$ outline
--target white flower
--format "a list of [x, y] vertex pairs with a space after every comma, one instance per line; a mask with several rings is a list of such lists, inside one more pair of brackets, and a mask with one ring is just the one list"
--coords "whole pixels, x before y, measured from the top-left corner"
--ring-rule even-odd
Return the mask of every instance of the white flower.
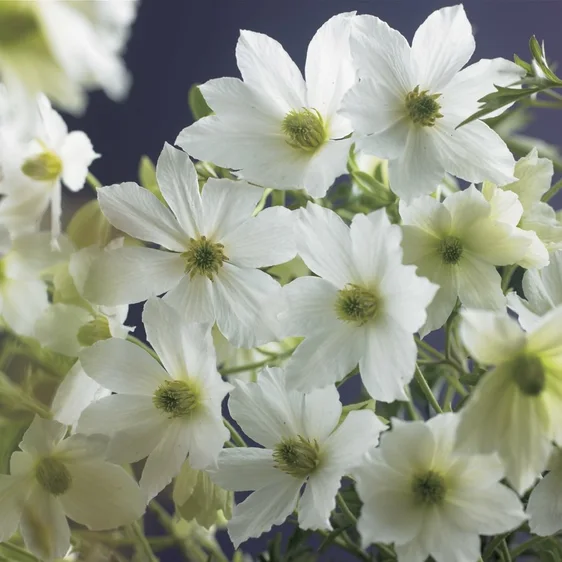
[[471, 356], [483, 366], [494, 365], [494, 369], [484, 375], [462, 411], [457, 434], [457, 447], [470, 452], [488, 453], [497, 452], [504, 463], [507, 481], [521, 494], [529, 488], [544, 469], [553, 447], [552, 443], [562, 445], [562, 342], [560, 335], [562, 328], [562, 306], [546, 314], [530, 332], [524, 333], [517, 323], [504, 313], [470, 310], [463, 311], [460, 332], [461, 339]]
[[377, 444], [379, 433], [386, 428], [371, 411], [352, 411], [338, 428], [342, 408], [337, 390], [333, 385], [305, 394], [286, 389], [284, 373], [279, 369], [266, 369], [259, 375], [257, 383], [238, 382], [229, 399], [229, 409], [232, 416], [250, 438], [266, 448], [245, 447], [224, 449], [219, 456], [218, 469], [211, 472], [211, 478], [223, 488], [235, 491], [256, 491], [244, 501], [234, 507], [233, 516], [227, 525], [229, 534], [236, 547], [250, 537], [257, 537], [284, 521], [293, 510], [298, 509], [299, 527], [303, 529], [332, 529], [328, 518], [335, 507], [335, 498], [342, 477], [358, 464], [366, 451]]
[[[0, 162], [3, 175], [0, 179], [0, 192], [7, 195], [0, 204], [0, 223], [5, 225], [12, 231], [17, 233], [35, 228], [50, 204], [51, 210], [51, 230], [54, 241], [61, 232], [62, 192], [62, 183], [73, 192], [81, 190], [86, 180], [89, 165], [100, 156], [94, 152], [91, 142], [85, 133], [81, 131], [69, 132], [64, 120], [51, 106], [47, 98], [41, 95], [37, 98], [38, 122], [31, 135], [31, 140], [22, 140], [2, 151]], [[1, 148], [6, 144], [4, 139]]]
[[[554, 209], [547, 203], [541, 201], [542, 196], [550, 189], [553, 172], [553, 165], [551, 161], [545, 158], [539, 158], [537, 149], [533, 148], [530, 153], [516, 163], [514, 174], [518, 178], [516, 182], [505, 185], [499, 188], [489, 182], [484, 182], [482, 190], [484, 195], [492, 204], [499, 192], [504, 195], [509, 194], [516, 194], [523, 208], [523, 213], [516, 226], [528, 232], [532, 239], [532, 244], [526, 257], [519, 263], [524, 267], [542, 267], [548, 263], [548, 253], [562, 248], [562, 225], [557, 218]], [[509, 206], [504, 203], [502, 211], [509, 213]], [[537, 261], [537, 256], [543, 257]]]
[[518, 81], [525, 73], [520, 67], [504, 59], [482, 60], [461, 70], [471, 57], [475, 48], [472, 29], [462, 6], [458, 5], [433, 12], [417, 30], [411, 47], [402, 35], [374, 16], [364, 15], [355, 17], [351, 35], [351, 51], [361, 80], [344, 97], [342, 114], [349, 118], [356, 133], [358, 148], [389, 160], [390, 185], [393, 191], [406, 201], [434, 191], [446, 172], [470, 182], [479, 182], [488, 179], [500, 185], [513, 181], [514, 159], [502, 139], [484, 122], [477, 120], [457, 129], [459, 124], [479, 109], [478, 99], [495, 90], [494, 85], [505, 86]]
[[501, 464], [495, 455], [481, 455], [465, 456], [454, 453], [454, 439], [459, 416], [455, 414], [443, 414], [424, 422], [403, 422], [394, 418], [392, 430], [382, 437], [380, 447], [368, 453], [363, 464], [353, 471], [359, 496], [363, 503], [358, 523], [358, 530], [365, 548], [373, 542], [394, 543], [399, 562], [423, 562], [431, 555], [436, 562], [477, 562], [480, 558], [480, 534], [493, 535], [516, 529], [526, 518], [521, 503], [515, 493], [499, 482], [503, 476]]
[[562, 529], [562, 453], [560, 449], [555, 449], [549, 461], [547, 468], [549, 472], [546, 476], [539, 481], [531, 493], [529, 499], [527, 506], [527, 512], [530, 518], [529, 524], [531, 532], [540, 536], [546, 536], [553, 535]]
[[[420, 334], [424, 335], [442, 326], [450, 315], [458, 299], [467, 307], [499, 310], [505, 308], [506, 300], [501, 288], [501, 279], [495, 266], [513, 264], [525, 255], [531, 242], [528, 236], [512, 224], [495, 220], [492, 214], [492, 207], [475, 187], [471, 186], [464, 191], [453, 193], [441, 203], [428, 196], [418, 198], [408, 205], [401, 202], [400, 211], [403, 221], [403, 245], [405, 263], [417, 264], [419, 273], [439, 285], [440, 289], [427, 311], [428, 319]], [[521, 204], [514, 202], [517, 207], [521, 215]]]
[[86, 90], [102, 87], [111, 98], [121, 100], [128, 91], [129, 79], [120, 56], [136, 13], [137, 0], [108, 0], [101, 2], [68, 2], [60, 0], [30, 0], [23, 2], [0, 2], [0, 78], [7, 85], [11, 101], [21, 111], [31, 111], [36, 93], [43, 92], [61, 108], [74, 113], [82, 113], [87, 105]]
[[107, 458], [119, 464], [135, 462], [148, 456], [140, 483], [149, 500], [165, 487], [179, 471], [187, 456], [192, 467], [200, 469], [213, 464], [229, 434], [222, 421], [221, 402], [232, 386], [221, 379], [216, 369], [216, 360], [209, 329], [199, 324], [188, 324], [169, 306], [160, 299], [148, 300], [144, 308], [143, 321], [148, 339], [162, 362], [163, 367], [149, 353], [133, 343], [115, 338], [99, 342], [81, 352], [80, 359], [83, 367], [90, 378], [117, 394], [100, 399], [87, 407], [79, 419], [77, 431], [84, 434], [103, 433], [112, 437]]
[[306, 82], [300, 71], [280, 44], [266, 35], [245, 30], [241, 31], [236, 51], [237, 60], [243, 81], [235, 78], [223, 78], [212, 80], [201, 86], [201, 92], [216, 115], [204, 118], [183, 130], [175, 142], [196, 158], [213, 161], [217, 165], [238, 170], [245, 179], [263, 186], [285, 189], [306, 189], [312, 197], [322, 197], [338, 176], [346, 173], [346, 163], [351, 141], [348, 137], [353, 131], [347, 119], [337, 114], [344, 94], [356, 80], [349, 50], [349, 36], [353, 13], [343, 13], [331, 18], [319, 29], [309, 45], [305, 69]]
[[157, 164], [158, 183], [171, 211], [147, 190], [132, 183], [98, 189], [98, 195], [102, 211], [116, 228], [136, 238], [156, 243], [168, 250], [162, 250], [140, 247], [126, 247], [106, 253], [95, 264], [85, 286], [85, 295], [89, 300], [111, 306], [142, 301], [149, 297], [167, 292], [166, 301], [190, 321], [212, 323], [216, 320], [220, 330], [234, 346], [250, 347], [279, 339], [273, 319], [264, 313], [264, 302], [279, 290], [279, 284], [270, 276], [257, 268], [289, 261], [295, 254], [292, 214], [287, 209], [278, 206], [267, 209], [252, 218], [252, 213], [263, 193], [261, 189], [243, 182], [209, 179], [199, 194], [196, 171], [188, 155], [166, 144]]
[[287, 377], [294, 389], [306, 390], [331, 384], [345, 377], [358, 363], [363, 383], [373, 398], [388, 402], [407, 398], [403, 388], [411, 379], [414, 372], [417, 350], [413, 335], [425, 322], [427, 307], [437, 291], [437, 286], [416, 275], [414, 266], [402, 266], [401, 233], [399, 226], [391, 225], [384, 209], [365, 215], [355, 215], [350, 228], [332, 211], [309, 202], [306, 209], [301, 209], [297, 226], [297, 246], [300, 255], [307, 265], [318, 277], [301, 277], [285, 286], [282, 291], [286, 299], [286, 306], [280, 316], [286, 334], [305, 337], [289, 361], [287, 367]]
[[523, 274], [522, 285], [525, 300], [512, 291], [507, 296], [509, 307], [518, 314], [519, 323], [527, 331], [532, 329], [548, 311], [562, 304], [562, 249], [551, 253], [549, 265], [541, 269], [529, 269]]
[[141, 517], [145, 510], [146, 503], [136, 482], [124, 469], [105, 460], [106, 439], [99, 435], [88, 437], [77, 434], [63, 440], [67, 428], [62, 424], [36, 417], [26, 432], [20, 445], [21, 450], [12, 454], [10, 465], [11, 476], [0, 475], [0, 542], [6, 541], [14, 534], [18, 527], [27, 549], [41, 560], [51, 560], [65, 556], [70, 546], [70, 530], [66, 517], [95, 531], [112, 529], [129, 524]]

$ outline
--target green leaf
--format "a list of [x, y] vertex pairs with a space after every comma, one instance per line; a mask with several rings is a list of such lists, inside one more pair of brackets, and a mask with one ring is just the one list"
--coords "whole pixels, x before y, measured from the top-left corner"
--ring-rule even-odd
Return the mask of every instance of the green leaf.
[[528, 74], [532, 74], [532, 68], [531, 64], [528, 63], [522, 59], [516, 54], [514, 54], [514, 62], [519, 66], [525, 70]]
[[144, 155], [140, 159], [138, 171], [138, 175], [141, 186], [145, 188], [155, 195], [160, 201], [166, 204], [157, 182], [156, 171], [154, 164], [148, 156]]
[[544, 55], [544, 51], [534, 35], [532, 36], [529, 43], [529, 47], [535, 61], [547, 79], [557, 84], [558, 85], [562, 85], [562, 81], [552, 71], [549, 67]]
[[213, 112], [206, 102], [199, 88], [199, 85], [195, 84], [190, 88], [188, 95], [188, 103], [192, 114], [195, 121], [207, 116], [211, 115]]

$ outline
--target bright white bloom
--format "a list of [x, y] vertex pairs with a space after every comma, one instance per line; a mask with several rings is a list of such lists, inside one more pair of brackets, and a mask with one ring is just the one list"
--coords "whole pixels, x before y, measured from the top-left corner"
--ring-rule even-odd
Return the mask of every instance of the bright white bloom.
[[18, 527], [27, 549], [42, 560], [50, 560], [65, 557], [70, 545], [70, 530], [66, 517], [95, 531], [112, 529], [129, 524], [141, 517], [145, 510], [146, 502], [138, 485], [124, 469], [105, 460], [107, 440], [100, 435], [88, 437], [77, 434], [63, 440], [68, 427], [55, 421], [46, 420], [36, 417], [26, 432], [20, 445], [21, 450], [12, 454], [10, 468], [11, 476], [0, 475], [0, 542], [6, 541], [14, 534]]
[[356, 80], [349, 49], [349, 37], [353, 13], [344, 13], [333, 17], [318, 30], [308, 48], [304, 79], [299, 69], [279, 43], [266, 35], [245, 30], [241, 31], [236, 50], [236, 57], [243, 81], [236, 78], [223, 78], [212, 80], [201, 86], [201, 92], [216, 115], [204, 118], [183, 130], [175, 142], [196, 158], [211, 161], [219, 166], [239, 170], [242, 177], [263, 186], [284, 189], [305, 189], [312, 197], [322, 197], [338, 176], [346, 173], [346, 163], [351, 142], [352, 129], [348, 120], [337, 114], [344, 94]]
[[399, 562], [423, 562], [431, 555], [436, 562], [477, 562], [480, 558], [480, 534], [493, 535], [506, 532], [516, 528], [526, 519], [521, 503], [514, 492], [499, 482], [504, 477], [501, 463], [495, 455], [460, 455], [454, 451], [455, 432], [458, 424], [458, 414], [442, 414], [426, 422], [403, 422], [394, 418], [392, 430], [382, 437], [380, 447], [368, 453], [365, 462], [353, 472], [358, 493], [363, 505], [358, 522], [358, 528], [364, 547], [376, 542], [394, 543]]
[[372, 398], [389, 402], [407, 398], [403, 388], [411, 379], [414, 372], [417, 350], [413, 334], [426, 322], [426, 309], [437, 291], [437, 286], [416, 275], [415, 267], [402, 265], [401, 232], [399, 226], [391, 225], [384, 209], [366, 215], [356, 214], [350, 228], [331, 210], [310, 203], [300, 211], [296, 238], [299, 255], [318, 277], [300, 277], [282, 289], [287, 304], [280, 316], [286, 334], [305, 337], [289, 361], [287, 367], [287, 378], [294, 389], [306, 390], [331, 384], [345, 377], [358, 363], [363, 383]]
[[389, 160], [390, 185], [393, 191], [408, 202], [417, 196], [434, 192], [446, 172], [470, 182], [480, 182], [486, 179], [500, 185], [513, 181], [514, 159], [502, 139], [484, 122], [477, 120], [457, 129], [458, 125], [479, 109], [478, 99], [495, 90], [494, 85], [505, 86], [518, 81], [525, 73], [519, 66], [504, 59], [482, 60], [462, 70], [473, 54], [475, 45], [472, 29], [461, 4], [433, 12], [417, 30], [411, 47], [401, 34], [376, 17], [369, 15], [356, 16], [351, 35], [351, 50], [361, 81], [344, 97], [342, 114], [349, 118], [357, 136], [356, 141], [359, 149]]
[[525, 300], [512, 291], [508, 295], [508, 306], [518, 314], [520, 324], [527, 331], [532, 329], [548, 311], [562, 304], [562, 249], [551, 254], [549, 265], [541, 269], [531, 269], [526, 271], [523, 276], [522, 285]]
[[47, 98], [41, 95], [37, 100], [38, 122], [30, 136], [31, 140], [21, 139], [15, 143], [13, 137], [0, 139], [0, 165], [3, 173], [0, 179], [0, 193], [7, 195], [0, 203], [0, 223], [5, 225], [13, 232], [29, 231], [37, 227], [49, 205], [51, 206], [51, 229], [54, 240], [61, 232], [62, 192], [62, 183], [73, 192], [81, 190], [85, 183], [89, 166], [99, 155], [94, 152], [91, 142], [85, 133], [81, 131], [69, 132], [64, 120], [51, 106]]
[[136, 13], [137, 0], [106, 0], [102, 2], [69, 2], [62, 0], [28, 0], [22, 1], [0, 2], [0, 79], [7, 85], [11, 102], [21, 111], [32, 111], [35, 95], [43, 91], [57, 106], [74, 113], [80, 113], [85, 109], [87, 101], [86, 90], [102, 87], [111, 98], [121, 100], [128, 91], [129, 79], [120, 56]]
[[126, 247], [104, 254], [95, 264], [85, 286], [85, 296], [91, 301], [111, 306], [142, 301], [149, 297], [167, 292], [165, 300], [188, 320], [194, 322], [217, 323], [221, 331], [233, 345], [250, 347], [279, 339], [274, 320], [264, 313], [264, 302], [279, 290], [279, 284], [270, 276], [257, 268], [286, 262], [295, 256], [292, 213], [278, 205], [251, 216], [264, 191], [245, 182], [209, 179], [199, 194], [196, 171], [188, 155], [166, 144], [157, 164], [158, 184], [171, 211], [147, 190], [133, 183], [129, 183], [98, 189], [98, 195], [102, 211], [115, 227], [134, 237], [159, 244], [166, 250], [137, 247]]
[[211, 472], [211, 478], [223, 488], [235, 491], [256, 491], [234, 508], [233, 515], [227, 526], [230, 537], [236, 547], [250, 537], [257, 537], [284, 521], [294, 510], [298, 510], [299, 527], [303, 529], [332, 529], [328, 518], [335, 507], [335, 498], [342, 477], [358, 464], [366, 451], [377, 444], [379, 433], [386, 428], [372, 411], [352, 411], [338, 428], [342, 407], [337, 390], [334, 385], [305, 394], [288, 390], [283, 372], [279, 369], [265, 369], [258, 378], [257, 383], [238, 382], [229, 399], [229, 408], [231, 415], [249, 437], [266, 448], [245, 447], [224, 449], [219, 456], [218, 469]]
[[527, 512], [530, 517], [529, 525], [531, 532], [540, 536], [546, 536], [553, 535], [562, 529], [562, 453], [560, 449], [555, 449], [549, 462], [547, 468], [550, 472], [545, 477], [540, 480], [531, 493], [527, 506]]
[[505, 466], [507, 480], [521, 495], [529, 488], [544, 469], [554, 444], [562, 445], [562, 340], [560, 336], [562, 329], [562, 306], [547, 313], [528, 333], [523, 332], [517, 323], [504, 313], [470, 310], [463, 311], [460, 332], [461, 339], [471, 356], [482, 365], [496, 367], [483, 377], [461, 412], [461, 420], [457, 434], [457, 447], [470, 452], [489, 453], [498, 452]]
[[[482, 191], [485, 197], [494, 205], [494, 200], [498, 195], [498, 191], [504, 195], [503, 202], [506, 194], [512, 195], [516, 194], [523, 208], [523, 213], [516, 226], [528, 232], [532, 239], [532, 243], [528, 254], [520, 264], [524, 267], [542, 267], [548, 263], [548, 253], [562, 248], [562, 225], [557, 218], [554, 209], [547, 203], [541, 201], [542, 196], [550, 189], [553, 173], [553, 165], [551, 161], [545, 158], [539, 158], [537, 149], [533, 148], [530, 153], [516, 163], [514, 175], [518, 178], [516, 182], [505, 185], [499, 188], [489, 182], [484, 182]], [[510, 206], [504, 202], [499, 212], [510, 214]], [[543, 260], [537, 261], [536, 256], [541, 256]]]
[[[528, 236], [513, 224], [496, 220], [492, 213], [492, 206], [475, 187], [471, 186], [466, 190], [452, 194], [441, 203], [428, 196], [418, 198], [409, 205], [401, 203], [400, 212], [402, 219], [404, 262], [417, 265], [419, 273], [439, 285], [440, 289], [427, 311], [428, 319], [421, 333], [424, 335], [442, 326], [450, 315], [458, 299], [467, 307], [499, 310], [505, 308], [506, 300], [501, 288], [501, 279], [495, 266], [515, 263], [525, 255], [531, 242]], [[519, 207], [519, 217], [522, 205], [515, 202]]]
[[148, 339], [162, 362], [163, 367], [148, 352], [131, 342], [115, 338], [99, 342], [81, 352], [80, 360], [88, 376], [116, 394], [98, 400], [85, 409], [79, 421], [77, 431], [84, 434], [101, 433], [112, 436], [108, 458], [118, 464], [135, 462], [148, 456], [140, 483], [149, 500], [163, 489], [179, 471], [187, 456], [192, 467], [202, 469], [214, 463], [229, 434], [222, 421], [221, 402], [232, 386], [222, 380], [216, 369], [216, 360], [209, 329], [202, 325], [185, 322], [178, 313], [160, 299], [155, 298], [147, 301], [142, 316]]

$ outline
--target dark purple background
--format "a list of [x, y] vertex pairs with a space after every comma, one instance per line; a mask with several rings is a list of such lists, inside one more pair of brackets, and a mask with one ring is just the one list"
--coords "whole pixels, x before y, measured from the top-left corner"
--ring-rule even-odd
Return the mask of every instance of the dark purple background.
[[[350, 10], [377, 15], [399, 30], [410, 40], [415, 30], [431, 11], [450, 4], [442, 1], [418, 0], [143, 0], [126, 56], [127, 64], [134, 77], [133, 86], [126, 104], [115, 104], [99, 93], [92, 94], [87, 114], [79, 120], [69, 119], [69, 125], [86, 131], [103, 157], [94, 164], [93, 171], [104, 184], [135, 180], [139, 157], [146, 153], [155, 161], [165, 141], [173, 142], [180, 130], [192, 121], [187, 104], [187, 93], [191, 84], [222, 76], [238, 76], [234, 51], [239, 29], [244, 28], [265, 33], [280, 41], [299, 66], [303, 68], [307, 45], [317, 28], [333, 14]], [[473, 60], [502, 56], [511, 59], [515, 52], [528, 61], [528, 41], [532, 33], [545, 42], [549, 58], [562, 61], [561, 23], [562, 19], [562, 0], [499, 0], [471, 1], [464, 4], [475, 31], [477, 47]], [[528, 131], [553, 143], [561, 145], [562, 112], [543, 109], [537, 111], [538, 118]], [[261, 552], [268, 537], [246, 543], [245, 548], [254, 553]], [[332, 551], [322, 559], [340, 561], [350, 559], [338, 551]], [[178, 560], [171, 551], [163, 560]], [[351, 392], [352, 385], [347, 385], [344, 394]]]

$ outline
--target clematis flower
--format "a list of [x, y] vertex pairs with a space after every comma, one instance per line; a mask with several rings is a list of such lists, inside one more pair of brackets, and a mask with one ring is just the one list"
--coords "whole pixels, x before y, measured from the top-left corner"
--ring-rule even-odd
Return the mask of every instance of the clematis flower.
[[115, 338], [99, 342], [81, 352], [80, 360], [87, 375], [102, 386], [117, 393], [94, 402], [83, 411], [78, 423], [77, 432], [87, 434], [102, 433], [112, 437], [107, 457], [118, 464], [129, 463], [148, 457], [139, 483], [149, 500], [162, 490], [179, 472], [188, 455], [192, 468], [201, 469], [213, 464], [229, 434], [222, 421], [221, 402], [232, 386], [221, 379], [216, 369], [216, 359], [208, 327], [183, 321], [179, 314], [159, 298], [147, 300], [143, 314], [143, 321], [149, 341], [154, 348], [163, 366], [147, 352], [132, 342]]
[[549, 312], [526, 334], [516, 322], [504, 313], [472, 310], [463, 311], [459, 333], [462, 341], [473, 358], [483, 366], [495, 366], [481, 380], [461, 412], [461, 419], [457, 432], [457, 448], [472, 453], [498, 453], [504, 465], [508, 482], [521, 494], [529, 489], [545, 468], [554, 444], [562, 445], [562, 343], [560, 339], [562, 324], [562, 308], [558, 307]]
[[19, 529], [26, 547], [30, 552], [42, 560], [51, 561], [65, 556], [70, 546], [70, 529], [66, 517], [95, 531], [109, 530], [132, 523], [143, 515], [147, 504], [136, 482], [124, 469], [106, 461], [104, 456], [108, 441], [101, 435], [87, 437], [76, 434], [64, 440], [67, 427], [57, 422], [36, 417], [24, 435], [19, 450], [13, 453], [10, 460], [10, 475], [0, 475], [0, 542], [6, 541]]
[[348, 119], [337, 114], [344, 94], [356, 80], [349, 48], [349, 35], [354, 13], [343, 13], [331, 18], [317, 31], [308, 48], [304, 79], [299, 69], [279, 43], [266, 35], [245, 30], [241, 31], [236, 50], [236, 57], [243, 81], [235, 78], [222, 78], [209, 81], [200, 87], [206, 101], [216, 114], [197, 121], [179, 134], [176, 143], [196, 158], [211, 161], [219, 166], [239, 170], [241, 177], [263, 186], [284, 189], [305, 189], [312, 197], [322, 197], [338, 176], [346, 173], [346, 164], [351, 142], [352, 129]]
[[495, 455], [461, 455], [454, 451], [455, 432], [458, 422], [458, 414], [443, 414], [424, 422], [404, 422], [393, 418], [392, 430], [382, 436], [380, 447], [368, 453], [363, 464], [353, 471], [359, 496], [363, 503], [358, 522], [358, 529], [364, 548], [375, 542], [394, 543], [398, 562], [422, 562], [430, 556], [437, 562], [477, 562], [480, 558], [480, 535], [495, 535], [515, 529], [526, 519], [521, 503], [515, 493], [499, 482], [503, 476], [502, 464]]
[[[495, 266], [516, 263], [527, 254], [531, 241], [528, 235], [512, 224], [495, 220], [492, 206], [475, 187], [471, 186], [464, 191], [453, 193], [441, 203], [428, 196], [418, 198], [409, 205], [401, 202], [400, 211], [402, 219], [404, 262], [417, 265], [419, 274], [438, 284], [440, 288], [427, 311], [428, 320], [420, 333], [424, 335], [443, 326], [459, 298], [465, 307], [500, 310], [505, 308], [506, 300], [501, 288], [501, 279]], [[521, 206], [516, 200], [513, 205], [518, 206], [520, 216]]]
[[305, 394], [287, 389], [284, 373], [279, 369], [264, 369], [255, 383], [238, 382], [229, 399], [229, 412], [248, 436], [266, 448], [248, 447], [224, 449], [219, 456], [217, 469], [210, 470], [211, 477], [220, 487], [234, 491], [254, 491], [245, 501], [234, 506], [232, 519], [227, 524], [229, 536], [236, 547], [250, 537], [257, 537], [283, 522], [294, 510], [298, 510], [299, 527], [303, 529], [332, 529], [329, 520], [342, 477], [358, 464], [366, 451], [377, 445], [379, 433], [386, 428], [371, 411], [351, 411], [338, 428], [342, 407], [337, 390], [334, 385]]
[[369, 394], [375, 399], [390, 402], [407, 398], [403, 388], [413, 377], [417, 353], [413, 334], [426, 322], [426, 309], [439, 287], [416, 274], [415, 267], [402, 265], [401, 232], [399, 226], [391, 225], [384, 209], [365, 215], [357, 214], [349, 227], [331, 210], [309, 203], [305, 209], [301, 209], [297, 226], [297, 246], [299, 254], [307, 265], [318, 277], [302, 277], [284, 286], [282, 293], [287, 300], [279, 316], [286, 334], [305, 338], [288, 361], [286, 375], [292, 388], [306, 391], [331, 384], [342, 379], [359, 364], [362, 381]]
[[351, 52], [361, 80], [345, 95], [340, 113], [349, 119], [357, 135], [356, 140], [359, 149], [389, 160], [389, 174], [391, 189], [408, 203], [415, 197], [433, 192], [447, 172], [470, 182], [477, 183], [487, 179], [501, 186], [515, 180], [513, 173], [515, 161], [502, 139], [484, 122], [477, 120], [458, 128], [463, 121], [479, 109], [478, 99], [495, 91], [494, 85], [505, 86], [518, 82], [526, 73], [519, 66], [502, 58], [484, 59], [463, 69], [473, 54], [475, 45], [472, 29], [461, 4], [434, 11], [416, 31], [411, 47], [402, 35], [374, 16], [362, 15], [354, 19], [351, 36]]
[[166, 144], [157, 164], [158, 183], [171, 211], [147, 190], [133, 183], [129, 183], [98, 189], [98, 196], [102, 210], [110, 222], [118, 229], [134, 237], [159, 244], [168, 250], [137, 247], [125, 247], [106, 253], [97, 260], [85, 285], [85, 295], [88, 300], [108, 306], [138, 302], [166, 292], [165, 300], [180, 312], [184, 318], [194, 322], [217, 323], [222, 333], [235, 346], [252, 347], [278, 339], [274, 318], [264, 312], [264, 302], [279, 290], [279, 284], [270, 276], [257, 268], [286, 262], [295, 256], [292, 213], [283, 207], [273, 207], [251, 216], [264, 191], [243, 182], [209, 179], [199, 194], [196, 171], [188, 155]]

